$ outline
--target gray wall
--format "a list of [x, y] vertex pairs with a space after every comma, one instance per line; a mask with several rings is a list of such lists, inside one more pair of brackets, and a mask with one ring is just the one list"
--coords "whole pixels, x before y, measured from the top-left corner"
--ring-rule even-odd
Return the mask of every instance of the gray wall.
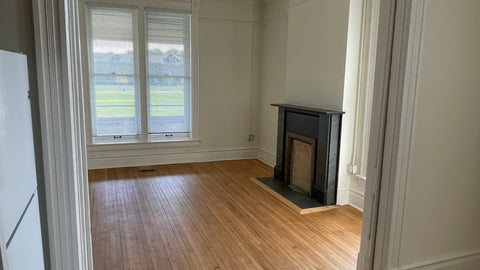
[[14, 52], [23, 53], [27, 55], [28, 64], [29, 80], [31, 95], [31, 106], [36, 160], [37, 165], [38, 185], [42, 226], [42, 230], [45, 254], [46, 269], [50, 269], [49, 265], [48, 246], [48, 240], [46, 222], [46, 215], [44, 181], [43, 164], [41, 144], [41, 137], [37, 81], [36, 70], [34, 32], [32, 5], [32, 0], [0, 0], [0, 49]]

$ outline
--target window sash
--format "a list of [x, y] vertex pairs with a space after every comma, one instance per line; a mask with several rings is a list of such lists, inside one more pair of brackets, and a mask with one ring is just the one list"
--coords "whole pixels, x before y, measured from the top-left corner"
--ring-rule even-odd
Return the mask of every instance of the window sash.
[[[192, 128], [191, 119], [191, 89], [192, 85], [191, 76], [191, 16], [189, 13], [176, 11], [173, 12], [160, 9], [146, 9], [145, 15], [146, 43], [147, 100], [148, 114], [148, 136], [149, 140], [167, 140], [183, 138], [191, 138], [191, 132]], [[170, 114], [176, 115], [175, 110], [167, 110], [165, 117], [155, 109], [162, 107], [168, 107], [169, 105], [160, 105], [154, 103], [165, 103], [157, 99], [162, 97], [159, 91], [153, 92], [153, 79], [168, 81], [183, 81], [183, 96], [182, 105], [176, 103], [170, 105], [171, 108], [178, 107], [183, 105], [183, 115], [179, 115], [174, 119], [175, 116], [166, 116]], [[179, 47], [183, 46], [182, 63], [181, 72], [170, 70], [167, 63], [165, 70], [161, 70], [163, 64], [158, 61], [160, 57], [156, 57], [156, 62], [150, 46], [154, 47], [153, 43], [162, 54], [162, 55], [168, 54], [168, 49], [162, 49], [162, 47]], [[168, 128], [161, 125], [165, 122], [171, 121]], [[154, 71], [155, 65], [160, 70]], [[161, 116], [164, 120], [156, 121]], [[163, 55], [163, 61], [167, 58]], [[154, 93], [158, 97], [152, 97]], [[167, 72], [167, 74], [158, 74], [160, 73]]]
[[[138, 62], [138, 35], [136, 26], [138, 22], [137, 12], [136, 8], [126, 8], [98, 6], [87, 4], [87, 32], [89, 72], [91, 125], [92, 142], [101, 142], [108, 139], [113, 142], [139, 140], [140, 130], [140, 98]], [[118, 48], [109, 47], [113, 52], [102, 52], [103, 47], [96, 47], [100, 51], [95, 51], [95, 43], [117, 43]], [[122, 101], [116, 100], [121, 95], [127, 95], [133, 92], [133, 104], [124, 104], [132, 102], [128, 98]], [[130, 66], [126, 72], [113, 72], [120, 64]], [[115, 88], [121, 88], [122, 84], [134, 88], [121, 93], [116, 93]], [[134, 107], [132, 117], [125, 115], [126, 111], [118, 108]], [[105, 59], [111, 57], [120, 57], [130, 58], [123, 62]], [[127, 81], [107, 83], [114, 78], [127, 78]], [[105, 64], [104, 72], [98, 72], [97, 63]], [[110, 20], [113, 25], [103, 24], [97, 20]], [[133, 55], [129, 56], [127, 50], [131, 47]], [[98, 104], [100, 96], [104, 96], [102, 104]], [[104, 84], [97, 82], [103, 78]], [[125, 124], [123, 130], [119, 123]], [[121, 48], [123, 42], [126, 47]], [[117, 51], [123, 49], [123, 53]], [[98, 88], [104, 87], [103, 91]]]

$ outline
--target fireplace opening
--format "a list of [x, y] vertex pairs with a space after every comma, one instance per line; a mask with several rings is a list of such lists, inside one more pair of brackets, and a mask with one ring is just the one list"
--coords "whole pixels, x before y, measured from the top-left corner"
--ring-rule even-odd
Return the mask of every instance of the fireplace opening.
[[285, 166], [286, 164], [285, 173], [285, 181], [291, 189], [297, 192], [311, 196], [312, 190], [314, 184], [315, 166], [315, 159], [316, 141], [315, 139], [291, 132], [286, 132], [286, 145]]

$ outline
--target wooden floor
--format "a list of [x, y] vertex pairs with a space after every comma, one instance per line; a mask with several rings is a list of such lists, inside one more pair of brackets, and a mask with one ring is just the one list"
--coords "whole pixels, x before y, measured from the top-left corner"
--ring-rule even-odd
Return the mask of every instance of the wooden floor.
[[274, 170], [257, 160], [246, 160], [173, 165], [153, 166], [145, 169], [155, 168], [155, 172], [141, 172], [139, 167], [89, 171], [94, 269], [313, 269], [354, 269], [359, 249], [362, 213], [349, 206], [323, 212], [300, 215], [249, 180], [249, 178], [271, 176]]

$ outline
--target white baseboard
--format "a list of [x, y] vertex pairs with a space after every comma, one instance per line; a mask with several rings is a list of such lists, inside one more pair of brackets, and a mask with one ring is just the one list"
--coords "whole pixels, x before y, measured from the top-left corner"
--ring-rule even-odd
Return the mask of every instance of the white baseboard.
[[158, 151], [159, 153], [154, 154], [150, 153], [142, 155], [137, 153], [134, 155], [129, 155], [122, 151], [121, 155], [114, 151], [104, 151], [100, 153], [89, 153], [88, 162], [88, 169], [118, 168], [120, 167], [144, 166], [183, 163], [218, 161], [227, 160], [256, 159], [258, 156], [258, 152], [257, 148], [237, 148], [233, 149], [201, 150], [196, 151], [180, 152], [175, 153], [175, 152]]
[[364, 204], [364, 194], [354, 189], [350, 189], [349, 192], [348, 197], [348, 201], [350, 205], [359, 210], [363, 212]]
[[[263, 149], [253, 147], [251, 148], [237, 148], [209, 150], [183, 151], [179, 151], [174, 148], [144, 148], [137, 149], [126, 146], [112, 147], [105, 147], [91, 146], [88, 152], [88, 169], [97, 169], [142, 166], [182, 163], [218, 161], [227, 160], [254, 159], [258, 159], [270, 166], [274, 167], [276, 159], [274, 154]], [[358, 210], [363, 211], [363, 204], [364, 196], [362, 193], [352, 189], [339, 189], [337, 195], [337, 205], [344, 205], [349, 204]]]
[[349, 203], [349, 189], [347, 188], [343, 189], [338, 189], [337, 192], [337, 205], [345, 205]]
[[276, 162], [276, 158], [275, 154], [268, 151], [264, 149], [258, 148], [258, 153], [257, 158], [261, 161], [272, 167], [274, 167]]
[[475, 270], [480, 269], [480, 250], [476, 250], [472, 251], [467, 251], [437, 258], [418, 263], [407, 265], [402, 266], [398, 268], [390, 269], [393, 270]]

